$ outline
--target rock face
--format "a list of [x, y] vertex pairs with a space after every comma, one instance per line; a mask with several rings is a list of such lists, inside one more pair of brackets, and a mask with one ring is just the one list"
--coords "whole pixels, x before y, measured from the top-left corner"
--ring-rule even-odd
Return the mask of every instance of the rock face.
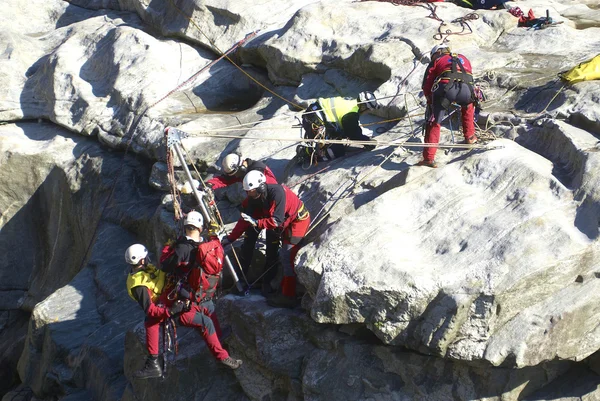
[[[600, 268], [597, 261], [600, 218], [598, 139], [600, 132], [599, 80], [564, 86], [555, 75], [595, 55], [600, 47], [600, 11], [594, 1], [523, 1], [513, 4], [540, 17], [547, 12], [561, 25], [537, 31], [516, 27], [516, 19], [504, 10], [478, 10], [476, 19], [459, 20], [471, 11], [446, 3], [436, 3], [435, 15], [425, 5], [397, 6], [387, 2], [192, 1], [155, 2], [123, 0], [6, 2], [0, 17], [0, 121], [0, 343], [0, 393], [4, 399], [205, 400], [591, 400], [600, 398]], [[236, 151], [267, 163], [279, 179], [296, 191], [310, 211], [313, 224], [296, 261], [296, 272], [305, 291], [301, 309], [271, 309], [260, 295], [221, 297], [217, 307], [229, 352], [245, 362], [235, 373], [215, 362], [196, 331], [178, 328], [179, 353], [168, 355], [168, 372], [163, 380], [138, 381], [131, 376], [145, 360], [143, 312], [125, 293], [124, 250], [135, 241], [147, 244], [155, 258], [165, 240], [178, 234], [167, 189], [164, 128], [172, 125], [190, 134], [181, 144], [203, 178], [216, 173], [225, 154]], [[475, 77], [489, 98], [478, 120], [483, 148], [438, 150], [438, 169], [417, 166], [424, 101], [418, 94], [431, 47], [447, 37], [453, 49], [470, 57]], [[317, 98], [340, 95], [353, 98], [361, 90], [374, 90], [383, 108], [361, 118], [364, 132], [378, 141], [401, 141], [404, 146], [383, 146], [313, 167], [290, 163], [301, 135], [297, 113]], [[228, 228], [237, 220], [244, 191], [237, 184], [215, 194]], [[224, 61], [212, 62], [250, 32], [259, 34]], [[461, 140], [454, 121], [442, 131], [442, 144]], [[183, 198], [185, 210], [195, 207], [191, 197]], [[184, 176], [176, 159], [177, 177]]]
[[[98, 135], [100, 140], [115, 148], [124, 147], [130, 140], [135, 151], [157, 159], [164, 153], [161, 118], [169, 114], [182, 114], [197, 113], [209, 110], [228, 110], [248, 107], [259, 99], [261, 92], [241, 75], [234, 67], [223, 63], [211, 68], [185, 84], [179, 92], [156, 107], [157, 103], [172, 90], [183, 84], [211, 62], [214, 56], [207, 51], [200, 51], [182, 43], [154, 38], [145, 32], [138, 18], [130, 13], [105, 12], [99, 15], [61, 1], [55, 1], [47, 5], [30, 3], [31, 13], [22, 13], [15, 8], [10, 8], [6, 20], [16, 19], [19, 23], [24, 19], [49, 9], [55, 17], [43, 25], [6, 32], [5, 52], [16, 54], [4, 62], [4, 68], [11, 70], [9, 78], [9, 96], [2, 100], [0, 118], [5, 121], [33, 118], [45, 118], [81, 134], [91, 136]], [[20, 57], [19, 52], [27, 48], [28, 57]], [[47, 26], [57, 25], [54, 30]], [[200, 85], [206, 79], [208, 84]]]
[[[329, 225], [318, 245], [304, 247], [301, 271], [313, 300], [311, 315], [316, 321], [331, 323], [365, 323], [386, 343], [411, 347], [424, 352], [466, 360], [484, 359], [495, 365], [532, 366], [554, 358], [582, 360], [597, 349], [597, 302], [586, 294], [595, 293], [600, 283], [593, 274], [599, 269], [595, 261], [597, 229], [589, 226], [590, 221], [599, 221], [595, 215], [581, 220], [577, 214], [586, 212], [586, 207], [573, 198], [580, 188], [566, 188], [553, 173], [553, 163], [508, 141], [492, 142], [503, 147], [449, 163], [444, 169], [415, 173], [409, 169], [404, 184], [381, 193], [374, 199], [364, 203], [360, 199], [372, 199], [368, 192], [378, 192], [379, 186], [363, 191], [336, 207], [343, 210], [344, 218]], [[580, 165], [581, 169], [568, 171], [572, 177], [594, 168], [594, 153], [566, 139], [579, 159], [589, 159]], [[554, 129], [552, 140], [567, 134], [565, 125]], [[355, 243], [358, 249], [353, 254], [346, 251], [347, 242]], [[377, 246], [359, 245], [358, 238], [366, 238]], [[565, 341], [566, 332], [574, 333], [575, 343]], [[572, 128], [573, 135], [585, 140], [585, 134]], [[543, 137], [536, 136], [537, 145], [544, 148]], [[510, 216], [503, 212], [511, 208]]]

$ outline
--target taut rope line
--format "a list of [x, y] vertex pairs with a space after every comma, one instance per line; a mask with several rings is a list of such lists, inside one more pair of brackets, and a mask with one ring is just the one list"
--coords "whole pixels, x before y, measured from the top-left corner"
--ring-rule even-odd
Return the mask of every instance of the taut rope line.
[[443, 144], [421, 143], [414, 143], [391, 141], [379, 141], [373, 140], [365, 141], [342, 139], [305, 139], [274, 137], [276, 138], [265, 138], [250, 136], [201, 133], [192, 135], [199, 137], [234, 139], [239, 139], [267, 141], [281, 141], [303, 143], [333, 144], [352, 145], [366, 145], [385, 146], [412, 147], [426, 147], [449, 148], [476, 149], [488, 149], [503, 148], [503, 146], [493, 146], [474, 144]]

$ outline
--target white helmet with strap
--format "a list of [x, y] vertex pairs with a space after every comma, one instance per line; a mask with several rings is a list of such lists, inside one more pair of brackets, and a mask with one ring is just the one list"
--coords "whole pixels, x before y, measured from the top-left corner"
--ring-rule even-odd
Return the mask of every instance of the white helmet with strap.
[[241, 156], [235, 153], [230, 154], [226, 155], [222, 162], [222, 169], [226, 175], [234, 175], [240, 167], [242, 163], [242, 159]]
[[148, 256], [148, 251], [144, 245], [140, 244], [134, 244], [127, 249], [125, 253], [125, 260], [127, 264], [134, 265], [138, 265], [142, 259], [144, 259]]
[[186, 216], [184, 220], [184, 227], [187, 226], [192, 226], [196, 228], [201, 231], [203, 228], [203, 217], [199, 212], [195, 211], [190, 211]]
[[431, 59], [434, 55], [434, 54], [441, 50], [442, 50], [446, 49], [449, 53], [450, 49], [449, 46], [447, 44], [443, 43], [441, 44], [435, 45], [431, 50], [430, 55]]
[[372, 92], [368, 91], [364, 91], [359, 93], [358, 98], [358, 103], [363, 104], [370, 110], [378, 109], [379, 105], [374, 94]]
[[266, 184], [266, 179], [265, 175], [261, 172], [257, 170], [250, 170], [245, 176], [243, 180], [243, 189], [246, 191], [257, 189], [262, 185], [260, 184]]

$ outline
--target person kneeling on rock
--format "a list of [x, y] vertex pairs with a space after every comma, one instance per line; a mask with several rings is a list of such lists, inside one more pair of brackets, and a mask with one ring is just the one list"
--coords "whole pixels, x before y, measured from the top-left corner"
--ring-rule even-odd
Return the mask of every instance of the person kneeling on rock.
[[245, 175], [250, 171], [256, 170], [261, 172], [265, 175], [268, 184], [277, 184], [277, 181], [273, 172], [265, 163], [257, 160], [253, 160], [249, 158], [243, 159], [241, 155], [237, 153], [231, 153], [226, 155], [222, 162], [222, 170], [224, 175], [217, 176], [206, 181], [206, 184], [210, 186], [213, 190], [226, 187], [237, 182], [242, 182]]
[[[302, 124], [305, 139], [347, 139], [359, 141], [372, 141], [369, 137], [363, 134], [359, 122], [359, 115], [368, 110], [373, 110], [380, 107], [372, 92], [365, 91], [360, 93], [357, 99], [350, 100], [341, 97], [325, 98], [320, 98], [306, 109], [302, 116]], [[346, 147], [341, 144], [324, 145], [313, 143], [307, 146], [299, 145], [297, 149], [297, 157], [301, 160], [310, 159], [311, 162], [331, 160], [345, 155]], [[363, 145], [365, 150], [373, 150], [375, 145]]]

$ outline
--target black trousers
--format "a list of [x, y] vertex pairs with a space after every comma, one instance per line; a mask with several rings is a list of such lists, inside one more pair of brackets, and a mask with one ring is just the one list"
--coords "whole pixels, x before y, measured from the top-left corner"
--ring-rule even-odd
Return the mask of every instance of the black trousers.
[[[266, 256], [265, 265], [262, 271], [264, 273], [267, 269], [271, 269], [263, 276], [263, 282], [270, 282], [276, 275], [278, 270], [277, 265], [279, 262], [280, 234], [273, 230], [266, 230]], [[240, 262], [244, 275], [247, 275], [253, 259], [253, 256], [256, 244], [260, 231], [255, 229], [254, 227], [251, 227], [245, 232], [246, 236], [241, 247], [241, 258]]]
[[473, 102], [471, 90], [467, 84], [463, 82], [455, 82], [453, 84], [439, 83], [433, 93], [433, 113], [434, 121], [439, 124], [443, 121], [447, 114], [450, 104], [455, 103], [461, 106], [466, 106]]

